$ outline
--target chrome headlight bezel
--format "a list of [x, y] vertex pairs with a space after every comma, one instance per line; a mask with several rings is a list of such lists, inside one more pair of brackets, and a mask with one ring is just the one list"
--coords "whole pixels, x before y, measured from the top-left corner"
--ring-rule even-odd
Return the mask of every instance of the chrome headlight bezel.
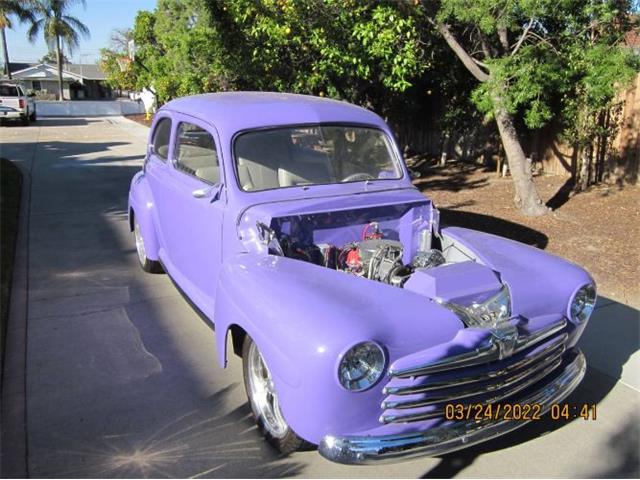
[[510, 291], [507, 285], [503, 284], [502, 288], [498, 293], [481, 303], [475, 303], [465, 309], [473, 318], [481, 320], [480, 325], [497, 325], [507, 321], [512, 317], [512, 305]]
[[594, 311], [597, 298], [597, 290], [594, 283], [588, 283], [590, 284], [585, 284], [576, 289], [572, 296], [567, 309], [567, 317], [576, 324], [581, 324], [587, 321]]
[[503, 284], [499, 292], [481, 303], [474, 303], [467, 307], [450, 302], [435, 300], [443, 306], [456, 314], [461, 321], [468, 327], [477, 327], [482, 328], [495, 327], [510, 320], [512, 316], [512, 304], [510, 291], [507, 284]]
[[376, 342], [372, 341], [365, 341], [353, 345], [344, 352], [340, 357], [338, 362], [337, 371], [338, 383], [346, 390], [352, 392], [361, 392], [369, 389], [376, 385], [383, 376], [387, 365], [387, 356], [384, 348]]

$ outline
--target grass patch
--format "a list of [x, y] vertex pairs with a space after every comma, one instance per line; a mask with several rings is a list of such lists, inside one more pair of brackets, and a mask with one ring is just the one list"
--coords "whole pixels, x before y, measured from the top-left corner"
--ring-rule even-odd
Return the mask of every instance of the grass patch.
[[18, 167], [5, 158], [0, 158], [0, 258], [1, 262], [0, 271], [0, 347], [3, 357], [4, 353], [7, 320], [9, 308], [9, 299], [11, 288], [12, 269], [14, 258], [15, 243], [18, 225], [18, 215], [20, 202], [22, 182], [22, 174]]

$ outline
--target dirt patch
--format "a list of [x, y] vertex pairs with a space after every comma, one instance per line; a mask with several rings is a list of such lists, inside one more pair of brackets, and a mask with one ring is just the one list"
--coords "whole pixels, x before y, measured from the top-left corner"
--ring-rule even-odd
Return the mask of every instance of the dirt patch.
[[511, 238], [537, 247], [581, 265], [588, 270], [597, 282], [599, 294], [636, 307], [640, 307], [640, 285], [638, 272], [640, 261], [640, 186], [598, 186], [577, 195], [572, 195], [566, 178], [555, 176], [537, 176], [535, 182], [543, 201], [556, 208], [551, 214], [541, 217], [529, 218], [520, 214], [513, 204], [514, 191], [511, 178], [498, 178], [495, 172], [466, 164], [457, 164], [443, 168], [429, 167], [422, 171], [422, 177], [413, 182], [440, 208], [444, 223], [472, 228]]

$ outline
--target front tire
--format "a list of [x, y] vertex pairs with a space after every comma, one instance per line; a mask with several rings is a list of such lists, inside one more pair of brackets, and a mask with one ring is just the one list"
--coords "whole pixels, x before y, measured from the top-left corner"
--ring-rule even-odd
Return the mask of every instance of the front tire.
[[146, 254], [146, 250], [144, 244], [144, 240], [141, 233], [140, 228], [138, 223], [136, 221], [134, 228], [134, 234], [135, 240], [138, 259], [142, 269], [146, 272], [151, 273], [162, 273], [163, 269], [160, 262], [152, 260], [147, 258]]
[[257, 346], [247, 334], [243, 343], [242, 353], [243, 363], [243, 374], [245, 387], [254, 418], [259, 430], [268, 442], [282, 454], [289, 454], [304, 448], [309, 444], [299, 437], [287, 423], [281, 413], [277, 394], [274, 387], [271, 374], [259, 351]]

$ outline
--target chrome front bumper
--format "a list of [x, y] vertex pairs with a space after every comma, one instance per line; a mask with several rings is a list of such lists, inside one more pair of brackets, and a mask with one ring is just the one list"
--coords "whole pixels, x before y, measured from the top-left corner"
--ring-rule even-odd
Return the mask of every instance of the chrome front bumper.
[[[486, 441], [514, 430], [529, 422], [524, 420], [499, 420], [485, 423], [467, 422], [459, 422], [433, 428], [426, 431], [384, 436], [345, 436], [341, 437], [328, 435], [323, 438], [319, 445], [319, 451], [322, 456], [332, 461], [345, 464], [370, 464], [409, 458], [417, 456], [429, 456], [440, 455]], [[578, 351], [576, 357], [564, 367], [563, 371], [541, 389], [526, 396], [512, 400], [521, 404], [540, 404], [543, 412], [547, 412], [553, 405], [565, 399], [580, 383], [586, 373], [586, 363], [584, 355]]]

